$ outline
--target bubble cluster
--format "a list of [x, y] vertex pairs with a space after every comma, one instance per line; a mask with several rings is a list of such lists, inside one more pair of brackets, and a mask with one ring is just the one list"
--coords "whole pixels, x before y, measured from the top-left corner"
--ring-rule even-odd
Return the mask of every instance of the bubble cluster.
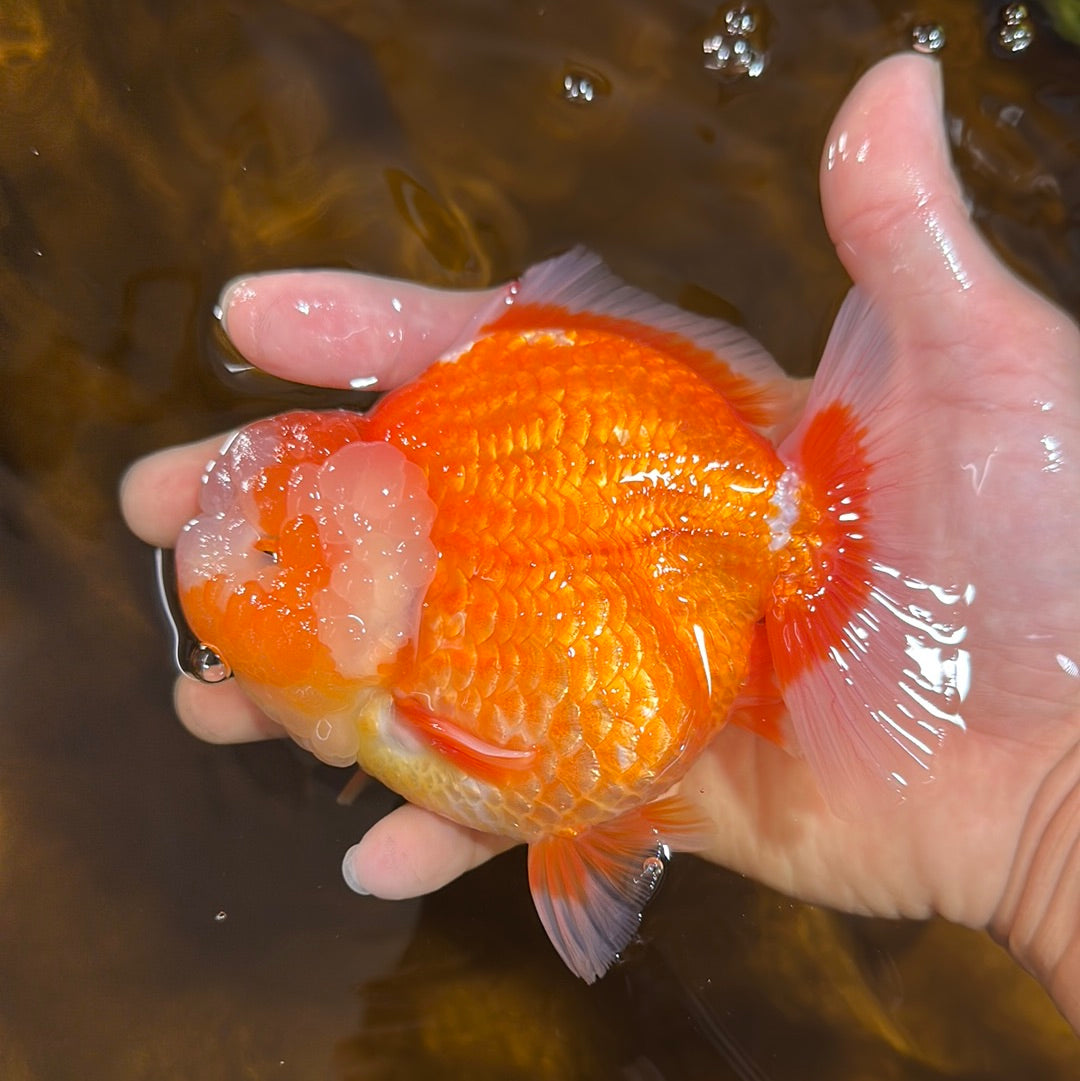
[[946, 34], [944, 28], [938, 24], [919, 24], [912, 29], [912, 48], [917, 52], [925, 54], [934, 54], [940, 52], [946, 45]]
[[756, 78], [763, 73], [767, 64], [767, 29], [763, 12], [749, 4], [737, 3], [718, 11], [711, 24], [716, 28], [704, 37], [702, 44], [705, 69], [719, 75], [726, 81], [734, 81], [745, 77]]
[[561, 92], [563, 99], [575, 105], [588, 105], [594, 103], [609, 94], [611, 89], [609, 81], [600, 73], [581, 67], [573, 67], [565, 70], [562, 77]]
[[655, 886], [659, 881], [663, 874], [665, 868], [663, 860], [657, 856], [649, 856], [643, 861], [641, 875], [642, 881], [651, 886]]
[[997, 41], [1002, 48], [1011, 53], [1023, 52], [1032, 44], [1035, 34], [1035, 27], [1029, 13], [1027, 5], [1022, 3], [1011, 3], [1001, 10], [997, 34]]

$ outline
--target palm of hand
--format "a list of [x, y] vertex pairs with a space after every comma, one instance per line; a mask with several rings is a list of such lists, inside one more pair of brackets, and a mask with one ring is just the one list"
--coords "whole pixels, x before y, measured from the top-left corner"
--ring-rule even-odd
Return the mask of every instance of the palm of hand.
[[[1046, 824], [1056, 787], [1067, 787], [1080, 741], [1080, 694], [1069, 664], [1080, 656], [1080, 618], [1075, 605], [1080, 575], [1067, 540], [1080, 512], [1080, 474], [1067, 456], [1080, 435], [1080, 338], [1069, 320], [1005, 272], [970, 224], [948, 164], [943, 138], [928, 123], [937, 111], [935, 88], [917, 59], [889, 61], [864, 79], [837, 119], [823, 173], [822, 194], [829, 230], [853, 279], [882, 303], [901, 352], [906, 374], [919, 383], [919, 406], [939, 409], [973, 494], [971, 515], [959, 521], [951, 541], [977, 570], [982, 599], [991, 616], [983, 620], [982, 684], [968, 702], [969, 732], [948, 742], [934, 783], [913, 794], [907, 806], [853, 822], [829, 813], [803, 764], [735, 730], [726, 731], [686, 778], [684, 793], [703, 802], [717, 821], [716, 842], [708, 855], [800, 896], [858, 911], [887, 915], [939, 913], [976, 926], [992, 924], [1009, 898], [1016, 856]], [[859, 155], [839, 153], [840, 146], [860, 147]]]

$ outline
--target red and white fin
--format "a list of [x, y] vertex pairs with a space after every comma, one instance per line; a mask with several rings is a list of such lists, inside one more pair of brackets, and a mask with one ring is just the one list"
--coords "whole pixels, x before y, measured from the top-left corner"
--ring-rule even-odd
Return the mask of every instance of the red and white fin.
[[489, 331], [588, 328], [619, 335], [648, 344], [680, 359], [717, 387], [748, 423], [764, 433], [788, 430], [803, 399], [802, 382], [788, 377], [763, 347], [746, 332], [720, 320], [688, 312], [629, 285], [616, 277], [598, 256], [580, 247], [530, 268], [483, 329]]
[[808, 760], [832, 808], [848, 816], [895, 798], [934, 773], [939, 746], [950, 733], [965, 729], [964, 704], [972, 678], [969, 636], [974, 589], [966, 576], [963, 546], [953, 528], [957, 508], [950, 496], [963, 475], [948, 450], [949, 428], [940, 402], [922, 400], [917, 383], [903, 377], [895, 344], [875, 308], [856, 290], [851, 291], [836, 319], [802, 420], [780, 449], [822, 517], [815, 529], [821, 544], [807, 546], [802, 564], [780, 575], [766, 619], [771, 652], [800, 753]]
[[680, 797], [667, 797], [594, 827], [575, 837], [550, 836], [530, 845], [528, 859], [530, 885], [537, 912], [555, 948], [571, 970], [589, 984], [602, 976], [635, 936], [645, 906], [659, 884], [669, 850], [693, 851], [704, 846], [711, 826]]

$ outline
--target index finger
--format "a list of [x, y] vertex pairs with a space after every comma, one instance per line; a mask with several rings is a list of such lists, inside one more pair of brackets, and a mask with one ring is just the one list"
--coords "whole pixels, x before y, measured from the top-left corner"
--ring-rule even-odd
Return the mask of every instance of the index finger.
[[264, 273], [236, 279], [224, 288], [219, 305], [222, 326], [238, 350], [258, 368], [288, 380], [332, 388], [385, 389], [407, 382], [440, 356], [466, 344], [499, 309], [511, 292], [507, 285], [481, 290], [440, 290], [404, 281], [347, 271], [311, 270]]

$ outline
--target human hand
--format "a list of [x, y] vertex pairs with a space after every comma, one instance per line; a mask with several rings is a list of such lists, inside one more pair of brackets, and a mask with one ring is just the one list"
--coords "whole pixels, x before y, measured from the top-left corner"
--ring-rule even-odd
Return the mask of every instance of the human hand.
[[[995, 931], [1045, 981], [1075, 1025], [1080, 1023], [1080, 935], [1078, 929], [1080, 782], [1080, 697], [1068, 702], [1015, 702], [1015, 736], [981, 730], [976, 716], [968, 733], [951, 741], [935, 781], [894, 812], [859, 820], [838, 819], [826, 806], [804, 762], [733, 726], [724, 731], [681, 784], [681, 791], [717, 825], [707, 856], [798, 896], [858, 912], [914, 916], [933, 914]], [[1080, 337], [1066, 318], [1008, 274], [968, 221], [940, 128], [938, 77], [933, 62], [911, 56], [885, 61], [856, 86], [835, 122], [822, 172], [822, 199], [829, 232], [853, 280], [876, 299], [902, 352], [972, 368], [968, 423], [999, 426], [1014, 403], [1051, 402], [1070, 497], [1035, 521], [1002, 497], [978, 525], [1010, 539], [988, 553], [980, 574], [1016, 583], [1015, 603], [1058, 613], [1076, 597], [1079, 574], [1066, 546], [1080, 502], [1080, 476], [1067, 454], [1080, 432]], [[406, 381], [468, 332], [504, 292], [444, 293], [354, 275], [309, 273], [267, 275], [236, 284], [224, 301], [227, 330], [240, 351], [261, 368], [286, 377], [326, 385], [390, 387]], [[436, 888], [506, 846], [503, 840], [475, 833], [408, 805], [379, 822], [346, 856], [346, 875], [354, 885], [385, 898], [409, 896]], [[194, 510], [201, 471], [220, 441], [167, 451], [134, 467], [124, 485], [124, 510], [133, 529], [152, 544], [170, 545]], [[177, 713], [193, 733], [221, 743], [281, 734], [232, 684], [209, 686], [181, 679], [176, 692]], [[1054, 615], [1057, 635], [1074, 646], [1062, 656], [1080, 658], [1080, 615]], [[1016, 642], [1001, 642], [1003, 664]]]

